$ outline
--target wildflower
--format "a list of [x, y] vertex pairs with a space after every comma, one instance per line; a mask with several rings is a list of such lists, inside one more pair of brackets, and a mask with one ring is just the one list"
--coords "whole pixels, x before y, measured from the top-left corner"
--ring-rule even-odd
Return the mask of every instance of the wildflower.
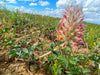
[[84, 18], [83, 11], [82, 13], [82, 8], [78, 8], [80, 7], [78, 5], [75, 9], [75, 6], [71, 5], [72, 6], [67, 6], [67, 7], [62, 18], [61, 19], [58, 25], [59, 27], [59, 29], [57, 31], [57, 40], [65, 42], [64, 46], [64, 48], [66, 44], [67, 45], [71, 44], [72, 47], [78, 48], [80, 42], [81, 44], [83, 42], [82, 37], [83, 36], [85, 35], [82, 33], [86, 32], [82, 29], [87, 25], [82, 24], [82, 22]]

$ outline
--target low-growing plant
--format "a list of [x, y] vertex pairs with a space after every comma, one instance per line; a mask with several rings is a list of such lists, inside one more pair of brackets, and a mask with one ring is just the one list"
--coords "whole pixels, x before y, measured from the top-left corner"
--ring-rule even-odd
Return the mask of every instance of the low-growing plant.
[[39, 44], [35, 46], [32, 46], [27, 49], [20, 47], [22, 48], [17, 48], [13, 50], [11, 50], [8, 52], [9, 56], [9, 58], [11, 58], [15, 57], [16, 62], [17, 60], [21, 60], [25, 62], [27, 66], [28, 70], [29, 68], [29, 64], [30, 62], [34, 62], [35, 60], [33, 52], [34, 50], [38, 50], [42, 51], [41, 47], [40, 49], [41, 44]]
[[0, 30], [0, 34], [4, 33], [10, 30], [10, 28], [5, 28], [2, 30]]
[[13, 39], [11, 40], [6, 44], [3, 46], [7, 47], [5, 46], [9, 46], [13, 45], [13, 43], [17, 40]]
[[9, 39], [3, 39], [5, 40], [1, 40], [0, 43], [1, 44], [9, 41], [7, 40]]
[[52, 75], [67, 75], [65, 74], [72, 75], [83, 75], [87, 73], [90, 73], [92, 71], [87, 68], [89, 67], [85, 68], [85, 66], [89, 64], [89, 60], [88, 56], [84, 55], [79, 55], [73, 56], [71, 55], [72, 51], [71, 49], [67, 47], [67, 48], [62, 49], [64, 50], [59, 50], [62, 52], [55, 52], [57, 53], [53, 52], [53, 55], [49, 56], [48, 59], [48, 63], [50, 64], [48, 68], [46, 69], [49, 70], [50, 73], [51, 71]]

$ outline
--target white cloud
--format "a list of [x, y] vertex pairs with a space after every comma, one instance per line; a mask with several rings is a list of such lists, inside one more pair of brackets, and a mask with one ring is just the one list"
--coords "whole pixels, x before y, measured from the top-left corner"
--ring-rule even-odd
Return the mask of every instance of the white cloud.
[[8, 1], [10, 3], [17, 3], [16, 0], [5, 0]]
[[[87, 21], [91, 21], [100, 22], [100, 14], [99, 16], [100, 12], [100, 0], [86, 0], [86, 2], [84, 6], [83, 7], [83, 11], [86, 17], [85, 20]], [[90, 19], [89, 20], [89, 18], [90, 18]]]
[[85, 21], [94, 21], [94, 20], [90, 18], [86, 18], [88, 19], [85, 19]]
[[76, 4], [78, 4], [83, 5], [85, 1], [86, 0], [76, 0]]
[[37, 3], [30, 3], [29, 6], [37, 6]]
[[11, 8], [8, 9], [13, 9], [15, 12], [17, 8], [18, 10], [18, 11], [26, 13], [32, 13], [34, 8], [27, 8], [23, 6], [17, 7], [19, 6], [12, 6], [12, 5], [9, 7], [15, 7], [13, 8], [15, 9]]
[[99, 21], [100, 23], [100, 0], [58, 0], [56, 3], [56, 7], [60, 9], [64, 9], [68, 6], [66, 5], [72, 5], [70, 4], [77, 5], [78, 4], [83, 7], [83, 11], [85, 15], [85, 21], [95, 21], [95, 22]]
[[21, 1], [33, 1], [34, 2], [38, 0], [18, 0]]
[[5, 2], [4, 1], [0, 1], [0, 4], [4, 4]]
[[22, 6], [20, 8], [22, 9], [26, 7]]
[[47, 10], [54, 10], [51, 8], [44, 8]]
[[83, 10], [85, 9], [89, 9], [86, 11], [92, 12], [96, 12], [100, 11], [100, 0], [86, 0], [84, 7], [83, 5]]
[[100, 7], [100, 0], [95, 0], [93, 4], [95, 7]]
[[34, 14], [44, 15], [49, 16], [57, 17], [61, 17], [63, 13], [64, 10], [62, 9], [54, 9], [56, 10], [51, 10], [50, 12], [49, 10], [38, 12], [40, 11], [33, 11]]
[[98, 16], [100, 16], [100, 14], [98, 13], [95, 14]]
[[76, 4], [76, 0], [58, 0], [56, 3], [56, 7], [59, 8], [63, 9], [67, 7], [67, 5], [71, 5], [71, 4], [75, 5]]
[[92, 5], [90, 4], [94, 1], [92, 0], [86, 0], [85, 5], [82, 7], [88, 7], [90, 5]]
[[47, 1], [39, 1], [39, 5], [43, 6], [47, 6], [51, 4]]

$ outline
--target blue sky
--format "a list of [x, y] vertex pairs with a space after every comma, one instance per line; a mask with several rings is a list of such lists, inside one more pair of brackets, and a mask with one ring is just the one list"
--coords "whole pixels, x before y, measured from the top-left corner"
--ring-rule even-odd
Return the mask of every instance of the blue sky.
[[[77, 5], [77, 4], [83, 7], [83, 10], [85, 17], [84, 21], [92, 23], [100, 24], [100, 0], [6, 0], [6, 6], [9, 10], [13, 10], [18, 9], [21, 11], [27, 12], [28, 13], [32, 13], [36, 14], [45, 15], [57, 17], [61, 17], [65, 8], [68, 6], [66, 5], [74, 4], [72, 5]], [[4, 3], [3, 1], [5, 0], [0, 0], [0, 5], [3, 5]]]

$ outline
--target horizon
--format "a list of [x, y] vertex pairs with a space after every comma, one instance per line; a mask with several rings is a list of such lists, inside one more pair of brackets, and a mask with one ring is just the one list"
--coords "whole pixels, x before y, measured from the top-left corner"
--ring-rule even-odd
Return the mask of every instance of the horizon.
[[23, 11], [27, 13], [30, 13], [42, 15], [56, 17], [62, 17], [62, 16], [64, 9], [68, 6], [66, 5], [70, 5], [72, 4], [76, 6], [77, 5], [81, 5], [79, 6], [83, 7], [83, 12], [85, 16], [84, 21], [90, 23], [100, 24], [100, 1], [98, 0], [85, 0], [87, 1], [80, 0], [82, 1], [76, 0], [71, 1], [69, 0], [53, 0], [55, 1], [48, 0], [1, 0], [0, 3], [0, 5], [4, 5], [4, 1], [6, 2], [6, 8], [9, 10], [14, 10], [19, 9], [19, 11]]

